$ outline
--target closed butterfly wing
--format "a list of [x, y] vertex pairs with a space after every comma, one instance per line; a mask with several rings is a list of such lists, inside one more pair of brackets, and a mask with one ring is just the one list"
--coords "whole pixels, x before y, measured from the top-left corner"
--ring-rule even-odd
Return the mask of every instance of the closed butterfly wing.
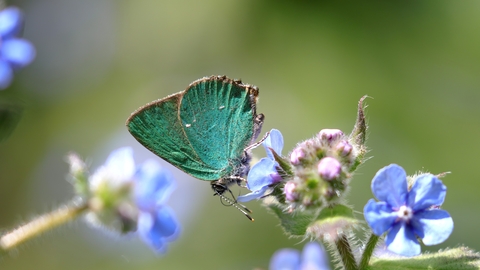
[[251, 142], [254, 134], [255, 104], [258, 93], [257, 89], [226, 78], [211, 77], [192, 83], [183, 96], [180, 108], [180, 118], [188, 139], [200, 159], [210, 167], [218, 170], [216, 180], [231, 175], [240, 165], [244, 150]]
[[179, 118], [178, 113], [179, 104], [183, 92], [181, 92], [165, 98], [148, 104], [134, 112], [127, 121], [127, 126], [130, 132], [141, 144], [154, 153], [170, 163], [197, 178], [206, 180], [211, 178], [211, 174], [215, 174], [215, 169], [210, 168], [198, 157], [187, 138]]
[[240, 163], [240, 159], [246, 146], [250, 144], [255, 134], [255, 104], [258, 93], [257, 89], [223, 77], [214, 76], [194, 81], [186, 90], [160, 100], [148, 104], [134, 112], [127, 121], [127, 126], [131, 134], [143, 145], [148, 149], [165, 160], [189, 174], [199, 179], [213, 181], [230, 175]]

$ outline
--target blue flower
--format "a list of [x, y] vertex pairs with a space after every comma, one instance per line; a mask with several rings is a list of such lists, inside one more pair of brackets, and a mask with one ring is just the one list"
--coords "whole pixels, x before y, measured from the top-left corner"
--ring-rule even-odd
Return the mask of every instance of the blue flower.
[[140, 167], [135, 176], [136, 180], [135, 185], [135, 201], [140, 211], [138, 219], [137, 230], [142, 239], [158, 252], [165, 253], [167, 242], [173, 241], [178, 237], [180, 228], [178, 223], [175, 218], [171, 209], [164, 204], [175, 187], [172, 175], [167, 171], [159, 166], [157, 162], [149, 160]]
[[102, 166], [89, 178], [90, 197], [90, 204], [91, 212], [88, 217], [94, 224], [103, 226], [122, 233], [128, 233], [136, 230], [142, 240], [148, 244], [157, 252], [164, 253], [168, 242], [175, 240], [178, 236], [180, 227], [171, 210], [165, 203], [174, 188], [174, 181], [172, 175], [153, 160], [148, 160], [138, 168], [136, 168], [131, 147], [125, 147], [113, 151], [107, 159], [106, 163]]
[[281, 179], [276, 169], [277, 163], [271, 150], [272, 149], [280, 156], [284, 144], [283, 137], [280, 131], [272, 128], [269, 135], [262, 144], [266, 151], [267, 157], [262, 159], [252, 167], [247, 176], [247, 188], [252, 192], [237, 198], [238, 202], [246, 202], [263, 196], [269, 187], [271, 185], [276, 183]]
[[311, 242], [306, 244], [301, 255], [298, 250], [292, 249], [282, 249], [276, 252], [275, 253], [270, 261], [269, 269], [272, 270], [326, 270], [330, 269], [327, 256], [323, 248], [319, 243], [315, 242]]
[[414, 256], [420, 254], [420, 245], [416, 237], [420, 237], [425, 245], [433, 245], [441, 243], [449, 237], [453, 229], [453, 221], [448, 212], [437, 208], [444, 202], [446, 194], [446, 187], [438, 178], [431, 174], [421, 174], [415, 180], [412, 187], [408, 191], [407, 176], [403, 168], [395, 164], [391, 164], [378, 171], [372, 181], [371, 187], [373, 193], [380, 202], [370, 199], [364, 208], [364, 215], [367, 222], [372, 229], [373, 233], [379, 236], [388, 231], [385, 242], [389, 251], [405, 256]]
[[7, 88], [10, 84], [13, 78], [13, 71], [24, 67], [31, 63], [35, 57], [35, 49], [31, 43], [24, 39], [18, 38], [19, 35], [23, 27], [23, 14], [17, 7], [8, 7], [0, 12], [0, 90]]

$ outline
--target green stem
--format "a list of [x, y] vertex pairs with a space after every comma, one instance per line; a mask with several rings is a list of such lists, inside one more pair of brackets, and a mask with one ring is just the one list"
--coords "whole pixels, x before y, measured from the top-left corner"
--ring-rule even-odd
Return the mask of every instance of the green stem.
[[335, 244], [342, 260], [344, 266], [346, 270], [358, 270], [357, 265], [347, 238], [345, 235], [341, 235], [335, 242]]
[[85, 212], [88, 208], [87, 202], [77, 203], [72, 202], [48, 213], [44, 214], [17, 228], [8, 233], [5, 234], [0, 237], [0, 251], [8, 252], [21, 244], [38, 236], [45, 232], [53, 229], [74, 219]]
[[380, 237], [372, 233], [368, 241], [362, 256], [360, 264], [360, 270], [366, 269], [369, 264], [370, 259], [373, 253], [374, 249], [375, 248], [379, 238]]

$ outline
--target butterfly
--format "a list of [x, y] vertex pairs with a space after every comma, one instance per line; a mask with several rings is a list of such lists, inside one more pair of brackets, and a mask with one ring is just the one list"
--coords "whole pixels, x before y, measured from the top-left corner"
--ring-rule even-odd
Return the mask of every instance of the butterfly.
[[[226, 201], [229, 205], [233, 205], [253, 221], [249, 214], [250, 210], [237, 202], [229, 188], [233, 183], [241, 186], [246, 182], [245, 178], [250, 169], [251, 149], [257, 146], [262, 142], [255, 143], [264, 121], [264, 115], [255, 113], [259, 90], [255, 85], [243, 84], [241, 80], [233, 80], [223, 76], [211, 76], [199, 79], [191, 83], [185, 90], [147, 104], [133, 112], [126, 122], [126, 126], [135, 139], [152, 152], [186, 173], [198, 179], [210, 182], [215, 195]], [[228, 191], [234, 199], [232, 201], [223, 195]]]

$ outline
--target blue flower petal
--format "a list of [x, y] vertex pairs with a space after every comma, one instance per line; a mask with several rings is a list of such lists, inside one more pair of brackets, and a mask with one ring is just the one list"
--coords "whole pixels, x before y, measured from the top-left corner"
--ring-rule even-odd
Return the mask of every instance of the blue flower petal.
[[303, 270], [328, 270], [329, 268], [328, 258], [324, 249], [319, 243], [315, 242], [311, 242], [306, 244], [303, 250], [300, 269]]
[[267, 154], [267, 157], [272, 160], [275, 160], [273, 155], [270, 149], [268, 148], [272, 148], [277, 154], [281, 156], [282, 148], [283, 150], [284, 142], [283, 137], [280, 131], [276, 129], [272, 129], [269, 135], [262, 144], [263, 144]]
[[165, 202], [168, 198], [175, 187], [175, 183], [170, 172], [164, 169], [154, 160], [147, 160], [137, 171], [135, 175], [136, 180], [135, 185], [135, 196], [137, 205], [141, 210], [148, 211]]
[[429, 246], [438, 244], [443, 242], [449, 237], [452, 232], [454, 227], [453, 220], [450, 216], [445, 210], [435, 209], [433, 210], [422, 211], [415, 214], [411, 221], [412, 226], [416, 232], [418, 231], [417, 235], [422, 238], [423, 243]]
[[153, 233], [154, 221], [154, 217], [149, 213], [145, 212], [141, 212], [138, 219], [137, 230], [139, 235], [141, 239], [149, 245], [156, 251], [160, 253], [166, 253], [166, 240], [162, 237], [158, 237], [154, 231]]
[[0, 60], [0, 90], [2, 90], [6, 88], [10, 85], [13, 78], [13, 73], [12, 69], [8, 63], [4, 61]]
[[139, 216], [138, 223], [138, 232], [143, 240], [151, 246], [157, 251], [163, 253], [166, 251], [166, 242], [176, 239], [179, 233], [179, 226], [170, 209], [166, 207], [160, 207], [155, 213], [141, 212]]
[[276, 162], [273, 160], [266, 158], [262, 158], [259, 162], [254, 165], [249, 172], [247, 178], [247, 188], [252, 191], [259, 190], [268, 185], [273, 184], [274, 180], [271, 176], [271, 174], [277, 173], [275, 168]]
[[300, 253], [298, 250], [292, 249], [282, 249], [275, 252], [270, 261], [269, 268], [271, 270], [294, 270], [299, 269], [300, 263]]
[[2, 59], [9, 62], [14, 68], [22, 68], [31, 63], [35, 57], [36, 53], [34, 46], [26, 40], [22, 39], [18, 39], [9, 39], [4, 41], [1, 47], [1, 51], [0, 51]]
[[425, 174], [419, 176], [416, 180], [412, 187], [408, 196], [408, 204], [414, 211], [414, 212], [427, 209], [432, 206], [439, 206], [443, 204], [446, 194], [447, 189], [445, 185], [438, 178], [431, 174]]
[[22, 29], [23, 25], [23, 14], [21, 10], [15, 7], [8, 7], [0, 12], [0, 39], [6, 40], [6, 38], [10, 38], [18, 35]]
[[397, 209], [401, 206], [406, 204], [407, 195], [408, 193], [406, 177], [406, 173], [403, 168], [395, 164], [392, 164], [383, 168], [377, 172], [372, 181], [371, 188], [373, 193], [378, 200], [387, 202], [392, 207]]
[[167, 238], [170, 241], [176, 239], [178, 235], [179, 229], [179, 225], [174, 216], [170, 208], [164, 206], [160, 208], [156, 211], [155, 219], [156, 218], [154, 226], [155, 233], [159, 236]]
[[397, 218], [397, 213], [393, 212], [391, 208], [387, 203], [383, 202], [376, 202], [371, 198], [367, 203], [364, 208], [364, 216], [366, 220], [373, 232], [375, 234], [379, 236], [381, 235], [393, 226], [394, 223]]
[[263, 196], [268, 189], [269, 188], [268, 186], [264, 186], [264, 187], [260, 189], [244, 195], [240, 196], [237, 197], [237, 201], [240, 202], [246, 202], [250, 201], [254, 199], [257, 199]]
[[387, 246], [388, 250], [400, 255], [407, 256], [414, 256], [419, 255], [421, 251], [421, 247], [414, 234], [412, 230], [404, 222], [400, 222], [394, 225], [394, 226], [387, 235], [385, 239], [385, 242]]
[[133, 150], [129, 147], [125, 147], [112, 151], [108, 157], [104, 165], [110, 175], [109, 178], [116, 181], [124, 181], [131, 180], [131, 178], [134, 174], [135, 170], [135, 163], [133, 157]]

